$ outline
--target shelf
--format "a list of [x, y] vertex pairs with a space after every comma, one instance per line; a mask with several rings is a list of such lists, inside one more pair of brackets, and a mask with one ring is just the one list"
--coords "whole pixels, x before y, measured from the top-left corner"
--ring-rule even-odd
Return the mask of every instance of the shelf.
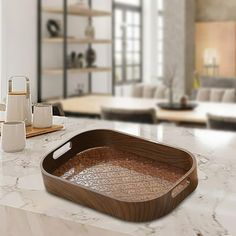
[[[104, 39], [94, 39], [78, 38], [69, 38], [68, 37], [67, 42], [73, 44], [79, 43], [80, 44], [111, 44], [112, 42], [112, 40]], [[57, 37], [59, 38], [43, 38], [42, 42], [43, 41], [45, 43], [52, 43], [56, 44], [59, 43], [63, 43], [63, 38]]]
[[[81, 8], [75, 5], [71, 5], [69, 6], [68, 7], [68, 11], [67, 9], [68, 14], [73, 15], [81, 16], [86, 17], [98, 17], [107, 16], [111, 16], [111, 12], [99, 10], [97, 10], [86, 8]], [[42, 9], [44, 12], [60, 14], [63, 14], [63, 9], [58, 7], [43, 7]]]
[[[42, 5], [42, 1], [39, 2], [37, 9], [38, 15], [41, 15], [43, 12], [48, 14], [47, 15], [40, 17], [38, 24], [38, 33], [43, 37], [37, 37], [37, 41], [39, 50], [41, 52], [44, 44], [48, 46], [62, 46], [65, 44], [63, 48], [63, 63], [67, 63], [64, 61], [67, 57], [67, 47], [71, 47], [68, 45], [82, 45], [86, 46], [97, 45], [101, 45], [102, 47], [105, 45], [109, 47], [113, 45], [113, 41], [110, 37], [100, 38], [89, 38], [84, 35], [79, 36], [73, 34], [69, 35], [67, 34], [69, 26], [69, 21], [68, 17], [72, 16], [78, 17], [78, 20], [83, 19], [79, 17], [85, 17], [85, 19], [91, 21], [91, 17], [105, 17], [100, 20], [111, 19], [112, 15], [112, 9], [99, 10], [100, 6], [97, 8], [93, 9], [91, 0], [89, 6], [83, 7], [80, 3], [74, 4], [69, 4], [68, 1], [64, 1], [61, 5], [53, 6]], [[88, 92], [91, 93], [92, 91], [92, 82], [93, 78], [92, 73], [112, 73], [113, 68], [109, 65], [104, 65], [103, 67], [85, 68], [80, 68], [66, 69], [64, 64], [57, 67], [55, 66], [50, 68], [46, 64], [43, 69], [42, 57], [42, 53], [39, 53], [38, 56], [38, 81], [39, 87], [38, 100], [41, 101], [42, 99], [42, 83], [43, 77], [51, 77], [55, 76], [57, 78], [62, 79], [65, 86], [62, 89], [63, 97], [67, 98], [67, 91], [66, 86], [69, 82], [68, 80], [71, 75], [79, 76], [83, 74], [90, 76], [85, 76], [88, 81]], [[53, 14], [57, 14], [62, 17], [61, 22], [64, 28], [63, 33], [57, 37], [52, 38], [48, 35], [43, 35], [41, 26], [43, 23], [43, 18]], [[113, 91], [115, 89], [112, 87]], [[65, 36], [66, 40], [64, 41]]]
[[[67, 70], [69, 74], [85, 73], [100, 72], [109, 72], [113, 70], [109, 67], [93, 67], [95, 68], [90, 68], [74, 69], [69, 69]], [[43, 74], [48, 75], [59, 75], [63, 74], [63, 69], [58, 69], [48, 68], [50, 69], [45, 69], [41, 72], [43, 72]]]

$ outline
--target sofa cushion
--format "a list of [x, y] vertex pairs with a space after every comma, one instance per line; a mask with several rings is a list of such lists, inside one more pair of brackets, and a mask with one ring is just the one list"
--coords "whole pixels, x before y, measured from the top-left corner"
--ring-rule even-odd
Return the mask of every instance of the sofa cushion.
[[209, 101], [210, 99], [210, 89], [206, 88], [200, 88], [197, 93], [197, 97], [196, 100], [199, 101]]
[[137, 98], [141, 98], [143, 95], [143, 85], [141, 84], [138, 84], [134, 85], [132, 89], [132, 93], [131, 96]]
[[154, 94], [154, 98], [159, 99], [164, 99], [165, 97], [166, 87], [165, 87], [162, 85], [158, 86], [157, 86], [155, 91]]
[[224, 94], [224, 91], [226, 90], [222, 89], [211, 89], [210, 96], [210, 101], [213, 102], [221, 102]]
[[235, 89], [229, 89], [225, 90], [225, 91], [222, 98], [222, 102], [225, 103], [234, 103], [235, 101]]
[[153, 98], [154, 97], [155, 89], [156, 91], [156, 86], [149, 85], [145, 85], [144, 87], [143, 85], [143, 93], [142, 97], [145, 98]]
[[167, 93], [168, 89], [165, 85], [161, 84], [154, 85], [148, 84], [136, 84], [132, 86], [131, 96], [137, 98], [150, 98], [163, 99], [168, 98], [168, 94]]

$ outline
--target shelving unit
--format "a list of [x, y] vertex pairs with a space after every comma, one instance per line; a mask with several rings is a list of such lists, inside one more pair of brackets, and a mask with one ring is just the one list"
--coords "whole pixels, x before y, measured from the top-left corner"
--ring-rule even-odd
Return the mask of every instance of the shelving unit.
[[[67, 41], [68, 43], [75, 44], [79, 43], [80, 44], [112, 44], [112, 40], [102, 39], [97, 39], [81, 38], [68, 38]], [[63, 43], [63, 39], [64, 40], [61, 36], [61, 38], [43, 38], [42, 42], [45, 43], [55, 43], [55, 44], [59, 43]]]
[[[112, 70], [111, 68], [107, 67], [95, 67], [93, 68], [89, 68], [73, 69], [67, 69], [67, 73], [70, 74], [78, 74], [85, 73], [102, 72], [111, 72]], [[49, 68], [45, 69], [41, 72], [45, 75], [59, 75], [63, 74], [63, 69], [52, 68]]]
[[[42, 100], [42, 76], [63, 76], [63, 97], [67, 99], [67, 93], [68, 75], [77, 74], [88, 73], [88, 92], [91, 93], [92, 83], [92, 73], [107, 72], [112, 72], [112, 67], [103, 67], [81, 68], [75, 68], [71, 69], [67, 68], [67, 54], [68, 44], [76, 44], [78, 45], [83, 44], [87, 44], [90, 49], [92, 44], [112, 44], [112, 40], [108, 39], [97, 39], [69, 37], [67, 33], [68, 27], [68, 16], [71, 15], [81, 17], [87, 17], [91, 23], [91, 17], [110, 17], [112, 16], [111, 12], [93, 9], [92, 6], [92, 0], [89, 0], [89, 8], [81, 8], [76, 5], [68, 5], [68, 0], [63, 0], [63, 7], [52, 7], [42, 6], [42, 0], [38, 0], [38, 101], [41, 102]], [[63, 68], [42, 68], [42, 43], [47, 44], [63, 44]], [[62, 37], [52, 38], [46, 37], [42, 37], [42, 13], [44, 12], [54, 14], [62, 14], [63, 18], [63, 23], [64, 29]]]
[[[96, 17], [111, 16], [112, 14], [110, 12], [98, 10], [91, 9], [81, 8], [74, 6], [68, 6], [67, 9], [67, 14], [72, 15], [87, 17]], [[44, 7], [41, 9], [45, 12], [59, 14], [63, 14], [64, 10], [62, 8], [54, 7]]]

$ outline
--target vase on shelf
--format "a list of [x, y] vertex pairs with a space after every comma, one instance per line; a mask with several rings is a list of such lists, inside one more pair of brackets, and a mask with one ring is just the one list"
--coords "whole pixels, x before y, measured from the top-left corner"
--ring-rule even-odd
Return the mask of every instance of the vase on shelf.
[[94, 39], [95, 37], [95, 29], [93, 25], [92, 26], [92, 22], [93, 21], [89, 20], [89, 24], [87, 26], [85, 30], [85, 37], [90, 39]]
[[70, 54], [68, 55], [67, 56], [67, 68], [69, 69], [73, 68], [71, 57], [71, 54]]
[[76, 67], [81, 69], [82, 68], [83, 68], [85, 64], [84, 60], [85, 62], [84, 58], [84, 54], [83, 53], [79, 53], [77, 57], [76, 63]]
[[86, 56], [87, 68], [97, 67], [94, 65], [94, 63], [96, 60], [96, 53], [94, 49], [90, 48], [89, 48], [86, 53]]
[[75, 89], [76, 93], [76, 96], [82, 96], [84, 93], [84, 85], [82, 84], [78, 84], [76, 91]]
[[76, 66], [76, 52], [74, 51], [72, 51], [70, 55], [71, 59], [71, 64], [72, 68], [75, 68]]
[[77, 0], [75, 4], [77, 7], [82, 8], [88, 8], [88, 5], [87, 5], [85, 0]]

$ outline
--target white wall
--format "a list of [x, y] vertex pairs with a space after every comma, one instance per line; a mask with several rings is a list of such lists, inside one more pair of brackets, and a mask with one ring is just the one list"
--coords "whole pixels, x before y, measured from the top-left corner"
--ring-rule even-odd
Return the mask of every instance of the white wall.
[[7, 79], [13, 75], [25, 75], [31, 78], [32, 84], [33, 98], [36, 99], [36, 28], [36, 1], [28, 0], [1, 0], [2, 6], [2, 19], [1, 23], [2, 29], [2, 55], [3, 61], [2, 59], [1, 88], [2, 93], [0, 98], [3, 99], [6, 97], [7, 83]]
[[157, 68], [157, 31], [158, 27], [157, 22], [157, 1], [155, 0], [144, 1], [146, 0], [143, 1], [143, 82], [146, 83], [157, 83], [157, 79], [156, 77], [157, 75], [156, 70], [157, 72], [156, 66]]
[[[3, 42], [3, 48], [2, 57], [5, 59], [2, 61], [3, 69], [1, 75], [1, 91], [4, 92], [0, 95], [2, 100], [6, 97], [7, 83], [7, 79], [13, 75], [27, 75], [31, 80], [32, 93], [33, 101], [36, 101], [37, 97], [37, 0], [1, 0], [3, 12], [1, 24], [3, 27], [3, 32], [2, 36]], [[48, 67], [61, 67], [63, 62], [62, 57], [62, 45], [48, 45], [44, 44], [42, 50], [43, 62], [43, 66]], [[49, 77], [47, 76], [43, 76], [43, 94], [44, 98], [62, 95], [62, 77], [58, 76]], [[93, 92], [97, 92], [106, 93], [111, 92], [111, 73], [102, 73], [100, 74], [94, 74]], [[75, 36], [83, 36], [84, 30], [88, 20], [85, 18], [70, 16], [68, 19], [68, 34]], [[103, 45], [94, 46], [98, 54], [97, 65], [103, 65], [111, 64], [111, 46]], [[94, 18], [97, 25], [98, 23], [97, 33], [98, 37], [107, 38], [107, 36], [111, 36], [111, 18], [103, 19]], [[68, 83], [68, 93], [71, 94], [75, 93], [78, 83], [83, 83], [86, 90], [87, 88], [87, 74], [71, 76], [70, 75]], [[97, 8], [102, 9], [111, 10], [111, 0], [93, 0], [93, 3]], [[47, 35], [45, 27], [46, 20], [49, 18], [61, 18], [61, 15], [43, 13], [43, 27], [42, 31], [44, 36]], [[78, 52], [86, 52], [87, 46], [69, 45], [68, 53], [75, 49]], [[43, 0], [43, 4], [48, 5], [57, 5], [62, 3], [62, 1], [54, 0]], [[69, 3], [73, 3], [77, 0], [69, 0]], [[100, 35], [100, 31], [104, 31], [104, 35]]]
[[194, 24], [195, 14], [194, 16], [195, 9], [194, 4], [194, 0], [165, 0], [164, 3], [164, 63], [164, 69], [165, 77], [169, 75], [174, 70], [176, 71], [174, 85], [175, 92], [181, 95], [188, 93], [190, 93], [192, 82], [194, 70]]

